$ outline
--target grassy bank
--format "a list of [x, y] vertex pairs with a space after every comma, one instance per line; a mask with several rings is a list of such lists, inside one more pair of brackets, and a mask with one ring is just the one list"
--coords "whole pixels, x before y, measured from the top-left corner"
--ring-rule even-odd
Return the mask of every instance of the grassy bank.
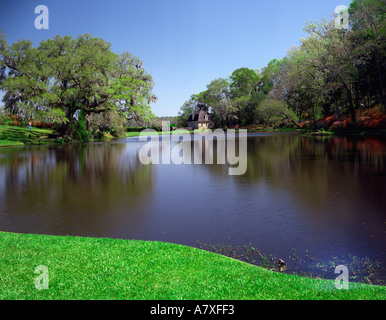
[[[4, 125], [0, 125], [0, 147], [30, 146], [31, 145], [56, 144], [54, 143], [56, 142], [55, 138], [50, 138], [50, 134], [53, 134], [53, 131], [49, 129], [44, 129], [32, 128], [30, 131], [28, 128], [13, 126]], [[142, 133], [139, 131], [137, 132], [127, 132], [125, 136], [122, 136], [118, 138], [121, 138], [138, 136]], [[107, 141], [117, 139], [109, 134], [105, 134], [103, 140]], [[147, 135], [151, 135], [155, 134], [158, 135], [167, 134], [164, 132], [159, 132], [148, 132]], [[100, 141], [95, 139], [94, 141]], [[172, 131], [175, 132], [179, 131]]]
[[49, 134], [53, 131], [49, 129], [42, 129], [34, 128], [30, 130], [27, 128], [14, 126], [0, 125], [0, 147], [20, 146], [31, 145], [37, 145], [53, 143], [55, 141], [49, 138]]
[[[186, 131], [179, 130], [175, 130], [173, 131], [165, 132], [161, 131], [151, 132], [146, 132], [146, 135], [163, 135], [175, 133], [176, 134], [181, 133], [185, 133]], [[130, 137], [139, 136], [141, 133], [141, 131], [131, 131], [133, 132], [128, 132], [126, 133], [126, 137]], [[187, 131], [190, 133], [194, 133], [194, 131], [192, 129], [191, 131]]]
[[[351, 282], [348, 290], [339, 290], [335, 288], [335, 281], [315, 279], [274, 272], [237, 260], [196, 248], [168, 243], [158, 242], [99, 238], [87, 238], [64, 236], [54, 236], [23, 234], [0, 232], [0, 259], [2, 267], [0, 273], [0, 299], [69, 299], [73, 300], [112, 299], [148, 300], [181, 299], [230, 299], [234, 300], [251, 299], [338, 299], [342, 300], [355, 299], [386, 299], [386, 287], [365, 285]], [[39, 276], [33, 272], [39, 264], [48, 267], [49, 283], [48, 289], [39, 290], [35, 288], [35, 279]]]

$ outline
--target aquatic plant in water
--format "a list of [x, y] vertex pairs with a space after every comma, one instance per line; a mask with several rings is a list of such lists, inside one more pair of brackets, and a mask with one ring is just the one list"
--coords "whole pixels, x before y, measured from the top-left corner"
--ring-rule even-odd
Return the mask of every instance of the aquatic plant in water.
[[238, 246], [233, 247], [228, 244], [203, 244], [197, 239], [197, 247], [201, 249], [209, 251], [246, 262], [270, 270], [280, 272], [296, 274], [313, 278], [328, 279], [335, 279], [336, 275], [334, 271], [337, 265], [346, 265], [349, 271], [349, 280], [353, 282], [358, 282], [376, 285], [385, 285], [385, 269], [382, 262], [366, 257], [359, 257], [352, 255], [348, 255], [348, 257], [339, 257], [331, 253], [329, 259], [321, 260], [309, 254], [308, 250], [305, 250], [304, 257], [300, 257], [294, 248], [289, 256], [285, 258], [281, 258], [274, 254], [267, 254], [261, 251], [251, 243], [242, 247]]

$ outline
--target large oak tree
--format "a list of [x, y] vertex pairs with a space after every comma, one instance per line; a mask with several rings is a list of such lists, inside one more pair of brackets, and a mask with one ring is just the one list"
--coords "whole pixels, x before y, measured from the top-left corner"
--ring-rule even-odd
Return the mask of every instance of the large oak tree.
[[9, 46], [6, 41], [4, 35], [0, 33], [0, 89], [6, 92], [3, 100], [8, 111], [18, 114], [26, 118], [60, 124], [62, 133], [67, 134], [72, 126], [79, 120], [97, 119], [96, 114], [112, 113], [117, 117], [145, 122], [154, 117], [150, 107], [150, 103], [156, 101], [152, 91], [154, 83], [152, 77], [143, 69], [141, 61], [136, 57], [126, 52], [119, 55], [111, 51], [111, 44], [102, 39], [86, 34], [73, 38], [69, 36], [59, 36], [41, 42], [38, 47], [33, 47], [32, 42], [28, 40], [21, 40]]

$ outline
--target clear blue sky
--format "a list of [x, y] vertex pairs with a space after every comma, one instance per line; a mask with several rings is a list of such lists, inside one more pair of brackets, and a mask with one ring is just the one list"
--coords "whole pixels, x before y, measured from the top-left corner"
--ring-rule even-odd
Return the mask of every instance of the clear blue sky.
[[[53, 38], [56, 34], [76, 37], [81, 34], [89, 33], [96, 37], [101, 37], [112, 44], [112, 50], [117, 53], [128, 51], [144, 61], [144, 68], [153, 76], [155, 83], [154, 93], [159, 97], [158, 102], [151, 106], [157, 116], [176, 116], [181, 106], [192, 95], [206, 89], [206, 85], [216, 78], [227, 77], [236, 69], [242, 67], [261, 69], [271, 60], [283, 58], [291, 47], [299, 45], [299, 40], [307, 35], [302, 31], [307, 21], [333, 17], [334, 9], [339, 5], [349, 5], [350, 0], [274, 0], [270, 1], [256, 0], [116, 0], [103, 1], [66, 0], [0, 0], [0, 28], [7, 36], [7, 40], [10, 45], [20, 39], [31, 39], [36, 47], [42, 39]], [[41, 4], [49, 8], [49, 30], [37, 30], [34, 25], [35, 18], [39, 15], [34, 13], [35, 7]]]

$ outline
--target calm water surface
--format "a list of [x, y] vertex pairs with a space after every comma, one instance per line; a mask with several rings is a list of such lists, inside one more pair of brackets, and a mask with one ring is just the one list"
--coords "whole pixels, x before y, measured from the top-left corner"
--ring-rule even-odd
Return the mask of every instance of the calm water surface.
[[228, 176], [227, 165], [143, 165], [139, 160], [138, 152], [145, 142], [139, 142], [137, 137], [107, 143], [51, 147], [9, 148], [0, 150], [0, 230], [12, 232], [121, 238], [165, 241], [194, 246], [198, 240], [202, 243], [220, 243], [242, 246], [251, 242], [263, 251], [285, 257], [295, 248], [299, 252], [306, 250], [322, 259], [332, 253], [374, 257], [385, 262], [386, 216], [386, 142], [385, 137], [337, 137], [325, 139], [303, 137], [296, 134], [273, 134], [251, 133], [248, 137], [248, 164], [246, 173], [241, 176]]

